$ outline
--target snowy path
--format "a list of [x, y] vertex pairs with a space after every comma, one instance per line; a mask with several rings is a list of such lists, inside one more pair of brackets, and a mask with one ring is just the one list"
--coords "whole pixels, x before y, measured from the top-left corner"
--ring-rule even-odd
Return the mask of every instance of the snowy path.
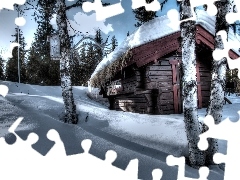
[[[1, 132], [5, 129], [5, 133], [10, 124], [19, 116], [25, 117], [19, 128], [17, 128], [17, 133], [21, 138], [25, 139], [30, 132], [36, 132], [41, 138], [33, 147], [42, 154], [46, 154], [53, 144], [53, 143], [45, 137], [48, 130], [53, 128], [58, 131], [64, 143], [67, 154], [81, 153], [82, 151], [80, 144], [82, 140], [88, 138], [92, 140], [93, 144], [90, 150], [90, 153], [102, 159], [105, 159], [105, 152], [111, 149], [117, 151], [118, 157], [114, 164], [118, 167], [125, 169], [131, 159], [139, 158], [139, 178], [146, 179], [151, 179], [151, 173], [154, 168], [161, 168], [164, 172], [163, 179], [175, 180], [177, 175], [177, 167], [170, 167], [165, 164], [167, 154], [176, 154], [179, 156], [185, 153], [184, 150], [186, 143], [184, 128], [182, 121], [182, 115], [160, 116], [153, 116], [114, 111], [110, 111], [104, 106], [89, 99], [86, 95], [86, 88], [82, 87], [74, 87], [74, 93], [77, 107], [80, 112], [80, 121], [78, 125], [65, 124], [58, 120], [63, 110], [63, 105], [61, 95], [61, 89], [58, 87], [48, 87], [28, 85], [6, 82], [0, 82], [9, 86], [10, 91], [6, 98], [0, 98], [0, 108], [5, 110], [0, 112], [0, 124]], [[234, 106], [226, 105], [225, 110], [230, 111], [223, 116], [231, 116], [231, 119], [235, 121], [238, 120], [237, 109], [240, 109], [238, 104], [234, 104]], [[211, 171], [210, 175], [210, 179], [217, 180], [223, 179], [223, 171], [219, 173]], [[186, 169], [186, 176], [194, 177], [198, 177], [197, 171], [187, 166]], [[204, 109], [199, 111], [200, 118], [204, 116]], [[89, 117], [87, 122], [84, 121], [86, 116], [89, 112]], [[240, 102], [238, 97], [233, 97], [237, 103]], [[4, 133], [0, 134], [2, 137]]]

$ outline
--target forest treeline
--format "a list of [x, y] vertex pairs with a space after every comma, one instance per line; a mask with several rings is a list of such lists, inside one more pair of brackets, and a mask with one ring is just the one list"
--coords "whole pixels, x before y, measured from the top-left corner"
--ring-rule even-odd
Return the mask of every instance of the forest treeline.
[[[51, 60], [50, 53], [50, 43], [48, 40], [48, 36], [55, 33], [55, 31], [50, 23], [52, 17], [52, 13], [51, 9], [54, 9], [46, 2], [40, 0], [37, 9], [38, 13], [34, 14], [34, 18], [38, 25], [38, 27], [34, 35], [33, 41], [29, 49], [26, 49], [26, 44], [25, 39], [21, 30], [16, 28], [15, 32], [12, 36], [12, 42], [18, 42], [18, 30], [19, 30], [19, 57], [20, 77], [20, 82], [39, 85], [60, 85], [60, 63], [56, 60]], [[84, 44], [81, 49], [74, 53], [72, 57], [71, 71], [72, 85], [87, 85], [87, 82], [97, 65], [105, 56], [113, 51], [119, 45], [115, 36], [114, 37], [103, 39], [101, 31], [97, 30], [94, 38], [96, 42], [102, 45], [105, 45], [107, 50], [105, 54], [97, 47], [90, 43]], [[0, 55], [0, 79], [9, 81], [18, 82], [18, 47], [15, 47], [12, 53], [13, 57], [8, 59], [4, 59]], [[150, 11], [146, 11], [143, 6], [132, 11], [135, 17], [136, 23], [133, 24], [136, 28], [149, 21], [157, 17], [156, 12]], [[226, 76], [226, 81], [233, 82], [238, 85], [240, 90], [239, 80], [237, 77], [237, 70], [228, 70]], [[234, 27], [236, 33], [240, 32], [239, 24], [236, 23]], [[151, 0], [147, 0], [147, 4], [153, 1]], [[74, 37], [70, 37], [72, 42]], [[128, 30], [127, 36], [129, 36], [129, 32]]]
[[[15, 32], [12, 36], [12, 42], [18, 42], [18, 37], [19, 39], [19, 56], [20, 78], [20, 83], [25, 83], [39, 85], [61, 85], [60, 74], [60, 64], [59, 60], [52, 60], [50, 54], [50, 47], [49, 36], [57, 32], [55, 31], [50, 23], [52, 17], [51, 6], [46, 2], [42, 1], [42, 2], [38, 4], [37, 8], [38, 13], [34, 14], [34, 18], [38, 25], [35, 33], [34, 34], [34, 38], [29, 49], [26, 49], [26, 42], [23, 33], [21, 29], [15, 28]], [[72, 85], [87, 85], [87, 82], [97, 65], [105, 56], [113, 51], [118, 46], [118, 42], [115, 36], [103, 38], [103, 34], [99, 28], [93, 38], [97, 43], [103, 46], [105, 50], [103, 55], [102, 51], [99, 47], [95, 46], [93, 42], [83, 43], [78, 51], [74, 51], [72, 54], [71, 71]], [[19, 81], [18, 72], [18, 47], [15, 47], [12, 52], [12, 58], [4, 59], [0, 55], [0, 79], [8, 81], [17, 82]], [[69, 37], [72, 44], [74, 46], [73, 40], [74, 36], [73, 37]], [[19, 37], [18, 36], [18, 30], [19, 32]]]

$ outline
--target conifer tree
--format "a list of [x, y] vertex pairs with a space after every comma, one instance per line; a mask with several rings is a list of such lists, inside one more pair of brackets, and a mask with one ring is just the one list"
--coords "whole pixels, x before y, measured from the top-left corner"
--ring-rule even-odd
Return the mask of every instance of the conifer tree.
[[[103, 56], [102, 49], [98, 47], [96, 47], [95, 45], [94, 50], [96, 54], [95, 58], [96, 56], [96, 62], [97, 64], [102, 60]], [[103, 44], [103, 39], [101, 34], [101, 30], [99, 28], [96, 32], [95, 39], [96, 42], [101, 45]]]
[[4, 80], [5, 79], [4, 72], [4, 61], [2, 57], [0, 55], [0, 80]]
[[[15, 47], [12, 51], [12, 58], [9, 58], [9, 59], [6, 64], [6, 80], [16, 82], [18, 82], [18, 47]], [[25, 53], [26, 55], [25, 46], [26, 46], [25, 39], [21, 30], [19, 28], [19, 45], [20, 43], [19, 51], [19, 55], [20, 73], [20, 78], [22, 83], [25, 83], [27, 79], [26, 74], [26, 68]], [[18, 42], [18, 28], [15, 28], [15, 33], [16, 34], [12, 35], [14, 38], [14, 40], [10, 42]]]
[[87, 61], [85, 59], [85, 46], [83, 46], [80, 50], [80, 52], [77, 51], [73, 52], [72, 60], [71, 77], [72, 81], [72, 85], [77, 86], [86, 85], [87, 80], [85, 76], [85, 72], [88, 70], [85, 68], [85, 64], [87, 64], [83, 61]]
[[27, 65], [27, 69], [26, 67], [27, 71], [26, 73], [27, 75], [27, 82], [30, 84], [40, 84], [41, 80], [42, 79], [40, 75], [41, 67], [41, 62], [40, 62], [36, 52], [35, 53], [35, 48], [33, 44], [32, 45], [29, 50], [29, 54], [27, 60], [28, 60]]
[[87, 78], [91, 79], [90, 78], [91, 74], [93, 73], [98, 63], [97, 62], [98, 57], [97, 59], [98, 56], [99, 58], [99, 54], [97, 54], [95, 50], [93, 45], [91, 43], [88, 48], [86, 57], [87, 61], [86, 68], [87, 66]]
[[114, 35], [111, 39], [111, 52], [115, 50], [118, 45], [118, 44], [117, 40], [115, 36]]
[[88, 66], [87, 60], [87, 56], [86, 52], [87, 46], [83, 46], [83, 47], [80, 52], [80, 62], [79, 62], [81, 67], [81, 71], [80, 74], [82, 78], [80, 82], [85, 86], [89, 85], [88, 84], [87, 82], [89, 79], [88, 72], [87, 74], [88, 69], [84, 68], [86, 67], [87, 64]]
[[[33, 53], [31, 59], [28, 60], [31, 61], [35, 61], [35, 63], [30, 63], [29, 61], [29, 64], [28, 68], [34, 69], [35, 68], [33, 67], [29, 67], [31, 65], [38, 65], [38, 67], [34, 67], [38, 69], [39, 69], [39, 71], [35, 71], [35, 74], [30, 74], [32, 75], [28, 78], [31, 79], [31, 76], [35, 77], [39, 76], [38, 77], [38, 81], [36, 82], [36, 78], [35, 78], [34, 82], [39, 84], [48, 85], [60, 85], [59, 61], [55, 61], [51, 60], [50, 53], [50, 42], [47, 41], [47, 37], [54, 33], [54, 29], [50, 23], [52, 16], [54, 4], [52, 2], [54, 1], [50, 0], [45, 1], [43, 0], [39, 0], [38, 3], [38, 14], [35, 14], [35, 19], [38, 24], [38, 28], [35, 34], [33, 46], [34, 46], [34, 50], [35, 54], [33, 59]], [[34, 73], [34, 71], [31, 72]]]
[[[157, 18], [156, 12], [154, 11], [146, 11], [145, 7], [141, 7], [139, 8], [138, 8], [134, 10], [133, 11], [133, 12], [135, 16], [136, 21], [137, 19], [137, 23], [133, 25], [136, 27], [139, 27], [140, 26], [146, 22], [147, 22], [155, 18], [156, 16]], [[146, 0], [146, 3], [150, 3], [154, 1], [152, 0]]]

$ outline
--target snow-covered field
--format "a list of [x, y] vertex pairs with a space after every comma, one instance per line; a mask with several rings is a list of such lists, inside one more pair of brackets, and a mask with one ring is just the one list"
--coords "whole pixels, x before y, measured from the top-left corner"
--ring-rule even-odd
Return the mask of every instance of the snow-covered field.
[[[79, 115], [79, 122], [77, 126], [81, 127], [86, 124], [102, 131], [138, 144], [148, 147], [170, 154], [177, 156], [187, 156], [187, 141], [186, 134], [184, 129], [183, 116], [182, 114], [165, 115], [149, 115], [118, 111], [110, 110], [105, 105], [95, 101], [87, 95], [88, 87], [74, 87], [73, 90], [75, 101]], [[44, 114], [56, 121], [60, 121], [63, 110], [63, 102], [60, 87], [46, 86], [29, 85], [10, 82], [0, 81], [0, 84], [8, 85], [9, 92], [6, 97], [0, 97], [0, 137], [7, 134], [9, 126], [19, 117], [28, 112], [28, 107], [38, 109], [39, 113], [42, 113], [42, 118], [44, 118]], [[238, 112], [240, 109], [240, 97], [233, 95], [227, 97], [233, 104], [224, 105], [223, 115], [223, 119], [229, 117], [230, 120], [235, 121], [239, 120]], [[29, 121], [26, 123], [21, 125], [17, 130], [26, 129], [30, 130], [37, 128], [38, 124]], [[226, 148], [227, 146], [225, 141], [220, 141], [220, 152], [226, 153]], [[203, 120], [207, 109], [199, 109], [199, 119]], [[101, 102], [102, 102], [102, 98], [97, 93], [96, 88], [91, 95]], [[34, 116], [36, 123], [36, 118], [38, 117], [37, 122], [42, 121], [41, 116]], [[63, 125], [62, 131], [65, 130]], [[38, 98], [37, 102], [35, 98]]]

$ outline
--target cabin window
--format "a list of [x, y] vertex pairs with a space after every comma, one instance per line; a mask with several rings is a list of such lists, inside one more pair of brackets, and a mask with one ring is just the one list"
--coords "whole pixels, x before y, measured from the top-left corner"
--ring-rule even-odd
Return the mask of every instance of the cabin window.
[[122, 86], [121, 79], [120, 79], [110, 82], [107, 89], [108, 89], [108, 91], [107, 95], [109, 96], [110, 95], [114, 95], [118, 94], [118, 92], [122, 91]]
[[118, 89], [122, 87], [121, 79], [120, 79], [114, 82], [114, 88]]

